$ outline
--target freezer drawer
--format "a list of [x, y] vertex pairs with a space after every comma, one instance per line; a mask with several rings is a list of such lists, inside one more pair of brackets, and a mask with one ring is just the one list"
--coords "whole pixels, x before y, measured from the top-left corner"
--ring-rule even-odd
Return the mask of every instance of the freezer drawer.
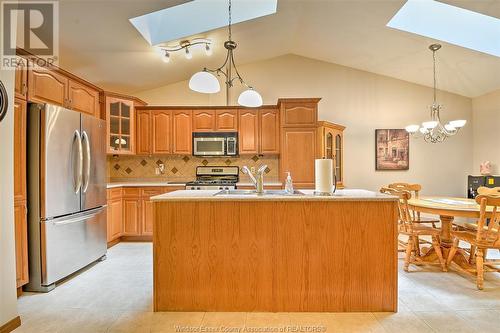
[[89, 211], [60, 218], [41, 222], [41, 263], [42, 285], [49, 285], [73, 273], [98, 259], [106, 254], [107, 249], [106, 236], [106, 207], [101, 207]]

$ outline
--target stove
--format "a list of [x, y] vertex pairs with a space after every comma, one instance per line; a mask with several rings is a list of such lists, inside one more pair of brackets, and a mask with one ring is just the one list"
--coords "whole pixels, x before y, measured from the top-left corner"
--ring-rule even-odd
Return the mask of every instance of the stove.
[[235, 166], [198, 166], [196, 170], [196, 181], [186, 183], [186, 190], [231, 190], [236, 189], [236, 184], [239, 180], [239, 167]]

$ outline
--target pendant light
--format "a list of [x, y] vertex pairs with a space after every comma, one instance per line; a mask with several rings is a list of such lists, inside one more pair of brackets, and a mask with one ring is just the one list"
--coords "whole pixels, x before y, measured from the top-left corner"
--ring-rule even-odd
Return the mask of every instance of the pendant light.
[[428, 47], [433, 52], [433, 103], [430, 107], [431, 115], [431, 120], [423, 122], [421, 126], [417, 125], [412, 125], [406, 126], [405, 130], [414, 137], [423, 137], [426, 142], [435, 143], [443, 142], [447, 138], [457, 134], [461, 128], [465, 126], [467, 120], [457, 120], [451, 121], [443, 125], [440, 118], [440, 112], [442, 109], [442, 105], [437, 102], [436, 61], [436, 52], [441, 48], [441, 44], [433, 44]]
[[[233, 53], [237, 46], [237, 43], [232, 40], [232, 2], [229, 0], [229, 5], [228, 10], [229, 14], [228, 29], [229, 38], [224, 44], [224, 46], [227, 51], [226, 59], [222, 65], [216, 69], [209, 69], [205, 68], [201, 71], [194, 74], [189, 81], [189, 88], [194, 91], [202, 93], [216, 93], [220, 91], [220, 85], [217, 76], [223, 75], [225, 77], [226, 91], [226, 104], [229, 105], [229, 93], [234, 81], [238, 81], [247, 88], [246, 90], [241, 93], [238, 99], [238, 104], [248, 107], [259, 107], [263, 103], [261, 95], [252, 87], [245, 83], [245, 82], [239, 73], [235, 64]], [[233, 70], [236, 76], [232, 76]]]

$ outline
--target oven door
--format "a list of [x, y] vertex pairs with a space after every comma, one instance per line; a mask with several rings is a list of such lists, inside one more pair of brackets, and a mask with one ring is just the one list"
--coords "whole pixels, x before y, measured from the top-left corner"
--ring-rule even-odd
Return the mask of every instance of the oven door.
[[193, 137], [193, 156], [224, 156], [225, 154], [226, 139], [223, 137]]

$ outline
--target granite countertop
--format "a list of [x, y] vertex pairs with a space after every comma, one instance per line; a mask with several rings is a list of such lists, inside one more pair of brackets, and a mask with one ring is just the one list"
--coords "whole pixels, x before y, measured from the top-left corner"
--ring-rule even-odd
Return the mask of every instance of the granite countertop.
[[255, 194], [229, 195], [215, 195], [220, 190], [200, 190], [196, 191], [180, 190], [152, 197], [151, 200], [156, 202], [167, 201], [397, 201], [396, 197], [390, 196], [376, 192], [359, 189], [345, 189], [339, 190], [332, 196], [313, 196], [313, 190], [299, 190], [306, 195], [268, 195], [260, 196]]
[[[116, 182], [110, 182], [106, 184], [108, 189], [120, 187], [170, 187], [168, 186], [175, 187], [183, 187], [188, 182], [172, 181], [120, 181]], [[282, 186], [282, 183], [278, 181], [271, 181], [269, 182], [264, 182], [264, 187], [269, 186]], [[235, 186], [253, 186], [253, 184], [248, 182], [238, 182]]]

